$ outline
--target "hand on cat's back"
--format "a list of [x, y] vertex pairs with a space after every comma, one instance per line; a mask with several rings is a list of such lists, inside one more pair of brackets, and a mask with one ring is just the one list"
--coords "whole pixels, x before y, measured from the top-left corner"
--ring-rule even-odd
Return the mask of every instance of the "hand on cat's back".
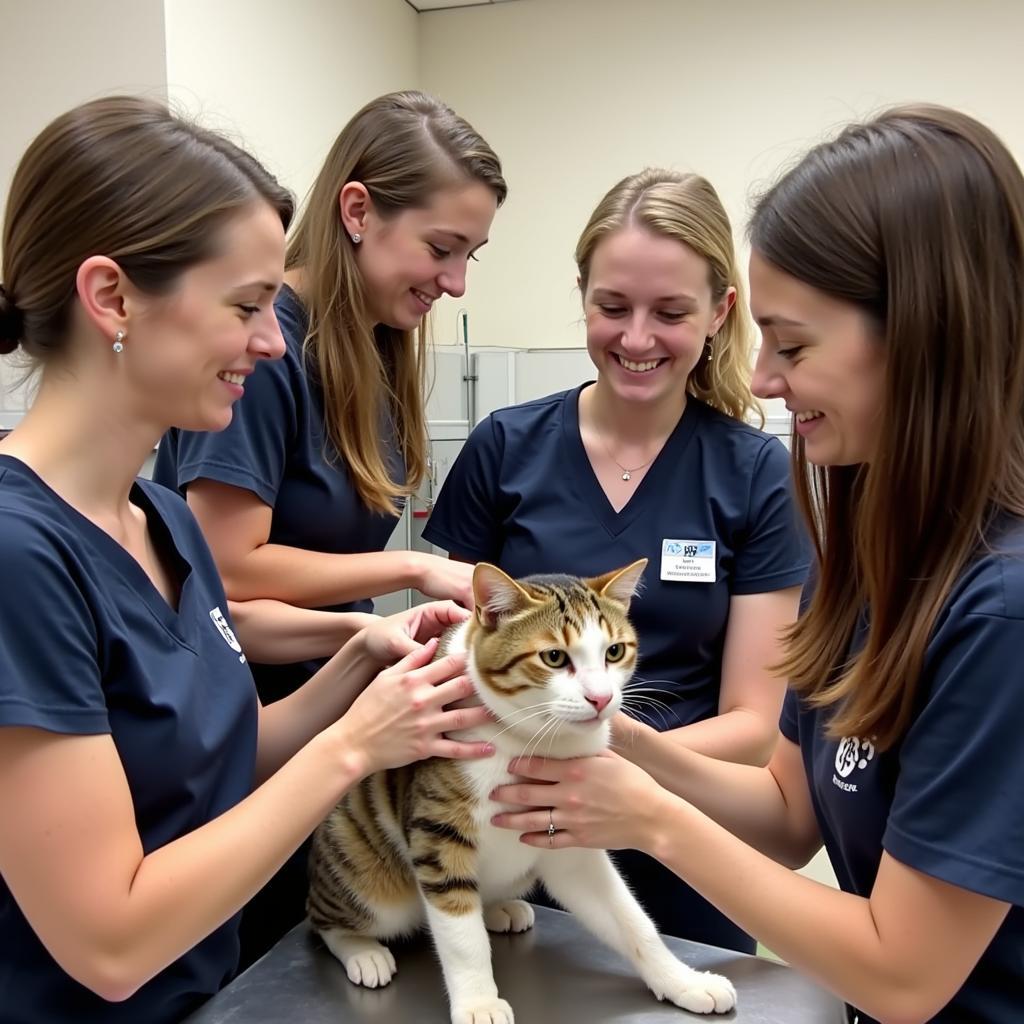
[[466, 758], [490, 756], [494, 750], [490, 744], [463, 742], [448, 739], [445, 733], [474, 728], [490, 720], [490, 713], [482, 707], [450, 709], [446, 706], [469, 696], [474, 688], [465, 671], [465, 655], [455, 653], [431, 662], [438, 642], [432, 639], [377, 675], [354, 702], [337, 727], [344, 732], [350, 754], [357, 759], [361, 776], [431, 757]]
[[364, 649], [371, 659], [381, 665], [391, 665], [415, 651], [421, 646], [453, 626], [464, 621], [471, 613], [451, 601], [439, 601], [422, 604], [393, 615], [385, 617], [364, 629]]

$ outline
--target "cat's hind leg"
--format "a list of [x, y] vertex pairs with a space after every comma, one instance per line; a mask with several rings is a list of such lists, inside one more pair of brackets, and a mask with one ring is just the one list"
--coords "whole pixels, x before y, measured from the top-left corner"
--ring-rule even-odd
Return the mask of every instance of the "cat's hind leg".
[[328, 949], [342, 964], [350, 981], [368, 988], [383, 987], [389, 983], [397, 970], [394, 956], [379, 940], [386, 937], [409, 934], [422, 924], [423, 912], [414, 878], [401, 858], [373, 822], [367, 819], [358, 827], [349, 819], [337, 815], [318, 829], [314, 837], [309, 866], [310, 884], [307, 900], [307, 912], [310, 925], [319, 933]]
[[719, 975], [694, 970], [677, 959], [665, 945], [652, 923], [603, 851], [573, 849], [544, 854], [538, 866], [538, 873], [550, 895], [595, 935], [633, 963], [644, 981], [659, 1000], [666, 999], [684, 1009], [699, 1013], [725, 1013], [736, 1005], [735, 989], [729, 980]]

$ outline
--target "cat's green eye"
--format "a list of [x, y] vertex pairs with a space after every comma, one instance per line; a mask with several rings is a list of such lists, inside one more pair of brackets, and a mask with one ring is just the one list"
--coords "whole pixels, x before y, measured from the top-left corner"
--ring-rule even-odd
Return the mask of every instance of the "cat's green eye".
[[626, 652], [625, 644], [617, 642], [609, 645], [606, 651], [606, 662], [610, 663], [614, 663], [622, 660]]
[[549, 667], [556, 669], [565, 667], [569, 661], [568, 655], [564, 650], [558, 649], [549, 649], [540, 651], [540, 657], [543, 663]]

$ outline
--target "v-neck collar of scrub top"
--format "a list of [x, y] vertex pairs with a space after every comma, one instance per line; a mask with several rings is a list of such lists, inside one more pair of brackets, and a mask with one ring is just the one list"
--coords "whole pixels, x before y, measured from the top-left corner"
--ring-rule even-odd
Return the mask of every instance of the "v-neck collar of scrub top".
[[617, 536], [628, 528], [642, 512], [647, 504], [666, 490], [665, 485], [670, 475], [678, 471], [684, 453], [699, 421], [701, 402], [688, 394], [684, 412], [627, 503], [620, 511], [616, 512], [595, 474], [583, 443], [580, 431], [578, 405], [581, 391], [595, 382], [589, 381], [566, 393], [562, 416], [563, 438], [575, 479], [581, 483], [585, 504], [611, 536]]
[[187, 612], [194, 573], [191, 565], [183, 555], [170, 527], [138, 479], [131, 486], [130, 501], [144, 512], [155, 549], [170, 556], [176, 583], [180, 584], [177, 610], [169, 604], [137, 560], [107, 533], [67, 502], [55, 491], [27, 464], [12, 456], [0, 454], [0, 467], [6, 467], [27, 478], [47, 497], [70, 528], [87, 543], [114, 569], [120, 578], [139, 598], [158, 622], [180, 643], [194, 650], [195, 644], [190, 635], [195, 616]]

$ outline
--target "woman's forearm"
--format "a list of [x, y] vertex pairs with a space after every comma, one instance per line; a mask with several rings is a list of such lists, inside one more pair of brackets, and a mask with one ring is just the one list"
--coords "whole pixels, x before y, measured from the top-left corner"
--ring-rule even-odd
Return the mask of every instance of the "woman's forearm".
[[616, 720], [614, 749], [653, 777], [662, 787], [686, 800], [743, 840], [774, 859], [791, 866], [802, 866], [820, 845], [816, 830], [808, 829], [805, 822], [795, 823], [781, 787], [768, 767], [732, 763], [699, 753], [679, 743], [673, 735], [623, 722]]
[[376, 620], [377, 616], [368, 613], [324, 611], [302, 608], [269, 598], [242, 602], [229, 602], [230, 613], [242, 648], [251, 662], [263, 664], [284, 664], [332, 656], [361, 629]]
[[[797, 874], [763, 855], [685, 801], [672, 797], [660, 801], [638, 839], [640, 847], [680, 876], [731, 919], [795, 967], [807, 973], [831, 991], [880, 1020], [921, 1024], [934, 1016], [960, 986], [1005, 915], [1005, 906], [918, 874], [896, 862], [883, 863], [870, 898], [848, 893]], [[957, 919], [964, 921], [963, 950], [950, 941], [948, 931]]]
[[357, 697], [383, 666], [368, 655], [361, 632], [355, 636], [306, 683], [287, 697], [260, 709], [256, 772], [257, 781], [268, 778], [315, 736], [345, 713]]
[[768, 763], [777, 737], [777, 726], [775, 722], [768, 723], [756, 712], [746, 709], [734, 709], [705, 720], [667, 731], [663, 735], [691, 750], [709, 757], [740, 764], [763, 766]]
[[[125, 999], [236, 913], [282, 864], [364, 772], [368, 761], [341, 727], [318, 737], [264, 784], [239, 803], [197, 829], [145, 854], [135, 827], [130, 793], [110, 737], [39, 739], [26, 729], [34, 754], [23, 760], [51, 766], [51, 777], [59, 777], [67, 765], [75, 774], [65, 780], [64, 792], [49, 796], [44, 788], [22, 818], [24, 830], [50, 829], [35, 840], [38, 866], [18, 865], [18, 842], [7, 843], [10, 877], [30, 921], [58, 963], [74, 978], [109, 1001]], [[75, 807], [48, 826], [45, 804], [73, 801], [75, 793], [95, 795], [88, 809], [77, 816]], [[69, 889], [68, 876], [81, 876], [78, 884]], [[53, 886], [43, 887], [49, 870]]]
[[417, 552], [394, 550], [349, 554], [325, 553], [277, 544], [268, 543], [259, 546], [230, 564], [222, 566], [222, 575], [229, 598], [235, 602], [247, 602], [262, 599], [270, 599], [307, 609], [317, 609], [376, 596], [419, 585], [423, 557]]

